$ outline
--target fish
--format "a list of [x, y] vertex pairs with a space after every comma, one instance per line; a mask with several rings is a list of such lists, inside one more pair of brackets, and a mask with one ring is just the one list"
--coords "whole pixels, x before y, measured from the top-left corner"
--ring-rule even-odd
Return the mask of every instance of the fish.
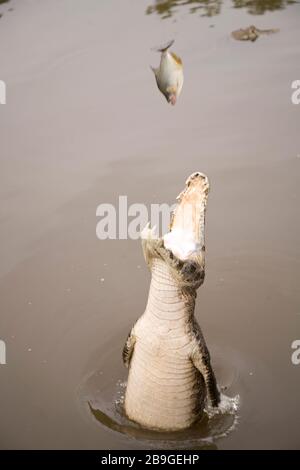
[[183, 66], [181, 58], [174, 53], [169, 51], [170, 47], [174, 44], [174, 40], [171, 40], [164, 46], [157, 49], [156, 50], [161, 53], [161, 58], [159, 68], [151, 67], [155, 77], [158, 88], [165, 97], [168, 103], [174, 106], [182, 90], [184, 78], [183, 73]]

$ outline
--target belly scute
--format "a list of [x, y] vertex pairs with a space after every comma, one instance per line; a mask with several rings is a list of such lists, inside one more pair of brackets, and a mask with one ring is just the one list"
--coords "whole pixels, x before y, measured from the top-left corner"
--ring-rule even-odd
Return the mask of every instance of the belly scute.
[[150, 349], [141, 346], [135, 351], [130, 368], [125, 399], [125, 407], [127, 416], [131, 419], [148, 428], [168, 430], [176, 430], [188, 427], [195, 422], [203, 410], [204, 396], [203, 392], [204, 388], [199, 380], [199, 374], [188, 359], [176, 354], [168, 354], [164, 351], [154, 346]]

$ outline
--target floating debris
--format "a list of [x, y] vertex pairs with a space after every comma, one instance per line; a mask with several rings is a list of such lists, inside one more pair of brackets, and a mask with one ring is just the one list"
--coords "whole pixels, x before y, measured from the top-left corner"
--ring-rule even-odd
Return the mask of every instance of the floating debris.
[[262, 34], [272, 34], [280, 31], [278, 30], [280, 29], [259, 29], [257, 28], [253, 25], [250, 26], [244, 29], [240, 29], [232, 32], [231, 34], [234, 39], [241, 41], [246, 41], [250, 40], [252, 42], [256, 41], [257, 38]]

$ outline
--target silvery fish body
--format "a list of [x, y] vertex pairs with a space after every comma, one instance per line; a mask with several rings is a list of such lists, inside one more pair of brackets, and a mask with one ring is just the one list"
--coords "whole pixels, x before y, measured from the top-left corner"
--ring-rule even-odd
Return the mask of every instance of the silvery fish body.
[[183, 75], [183, 68], [181, 59], [174, 53], [169, 51], [170, 46], [172, 45], [174, 41], [172, 41], [165, 47], [158, 50], [161, 52], [161, 57], [160, 66], [157, 68], [152, 68], [156, 79], [157, 85], [162, 94], [166, 97], [167, 101], [173, 105], [175, 105], [178, 98], [182, 90], [184, 78]]

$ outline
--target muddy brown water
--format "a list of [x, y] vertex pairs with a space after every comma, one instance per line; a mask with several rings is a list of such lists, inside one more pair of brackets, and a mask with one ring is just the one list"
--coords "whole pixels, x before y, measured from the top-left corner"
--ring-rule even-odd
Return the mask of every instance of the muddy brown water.
[[[0, 105], [1, 178], [0, 193], [0, 337], [7, 345], [7, 365], [0, 365], [0, 448], [62, 448], [137, 449], [161, 447], [208, 448], [299, 448], [300, 393], [300, 366], [291, 364], [292, 342], [300, 337], [299, 272], [300, 106], [291, 104], [291, 82], [299, 78], [300, 31], [299, 26], [300, 5], [275, 2], [275, 7], [256, 12], [264, 1], [236, 9], [232, 2], [217, 3], [218, 8], [207, 16], [202, 7], [191, 15], [190, 7], [204, 5], [200, 2], [184, 6], [179, 2], [68, 0], [61, 1], [13, 0], [0, 6], [0, 79], [7, 83], [7, 105]], [[97, 205], [104, 202], [117, 204], [119, 195], [127, 195], [129, 203], [173, 202], [187, 176], [197, 169], [208, 174], [212, 185], [207, 216], [207, 271], [205, 283], [199, 291], [196, 313], [212, 354], [218, 378], [229, 396], [240, 395], [238, 422], [231, 432], [231, 416], [220, 422], [175, 436], [162, 436], [133, 428], [117, 410], [126, 374], [121, 361], [121, 349], [129, 329], [145, 307], [149, 281], [139, 241], [129, 240], [100, 241], [95, 237]], [[175, 37], [174, 50], [184, 59], [185, 84], [177, 106], [169, 107], [157, 90], [149, 67], [160, 59], [150, 48]], [[254, 23], [259, 28], [280, 28], [280, 34], [260, 38], [255, 44], [235, 42], [229, 32]]]

